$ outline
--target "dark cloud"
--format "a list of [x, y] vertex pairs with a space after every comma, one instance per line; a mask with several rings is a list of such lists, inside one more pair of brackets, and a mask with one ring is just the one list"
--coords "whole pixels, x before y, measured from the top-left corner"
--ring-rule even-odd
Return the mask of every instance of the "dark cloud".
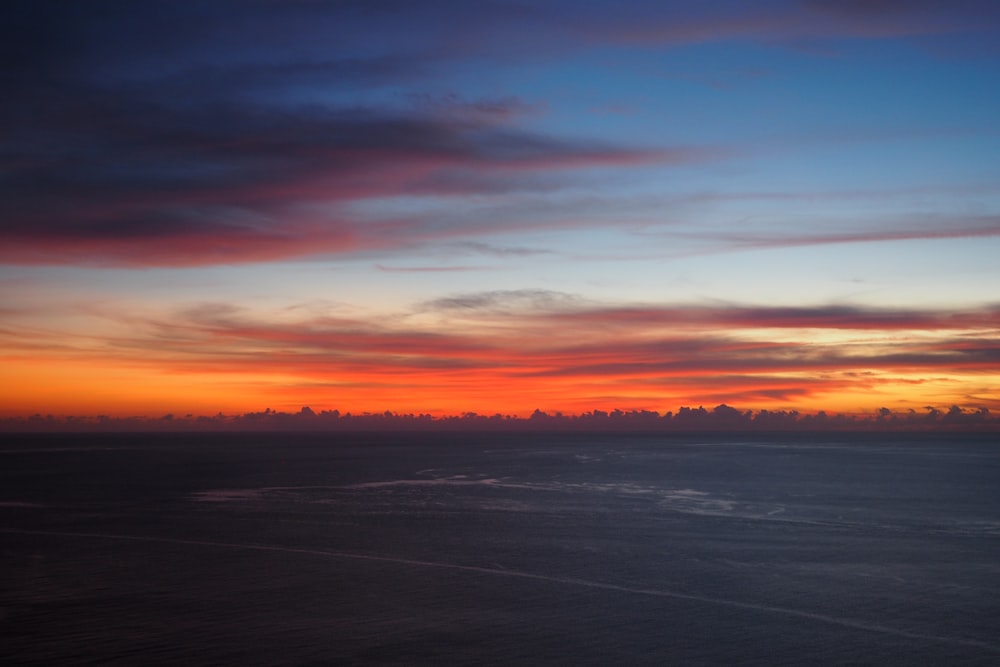
[[[660, 163], [684, 165], [727, 156], [715, 147], [636, 147], [581, 140], [526, 130], [518, 120], [544, 110], [545, 102], [500, 95], [468, 100], [432, 85], [438, 75], [473, 61], [541, 60], [594, 45], [638, 40], [667, 45], [707, 40], [867, 34], [871, 27], [856, 27], [860, 16], [888, 31], [895, 24], [905, 34], [988, 26], [989, 5], [964, 2], [945, 12], [926, 4], [879, 3], [880, 10], [858, 3], [766, 3], [750, 12], [741, 4], [636, 3], [627, 13], [612, 5], [473, 3], [203, 1], [43, 0], [8, 2], [0, 10], [0, 94], [0, 260], [11, 262], [154, 264], [176, 265], [247, 261], [402, 245], [435, 235], [398, 224], [394, 238], [329, 210], [346, 201], [401, 195], [464, 195], [562, 187], [550, 171]], [[483, 231], [470, 223], [447, 229], [447, 237], [465, 239]], [[849, 17], [823, 22], [825, 14]]]
[[[99, 239], [141, 240], [175, 236], [233, 244], [237, 262], [241, 236], [257, 239], [343, 225], [335, 216], [300, 213], [311, 204], [324, 206], [357, 199], [413, 193], [469, 194], [480, 188], [474, 179], [447, 179], [447, 172], [480, 171], [480, 182], [495, 189], [489, 173], [645, 162], [664, 159], [664, 153], [560, 140], [472, 119], [380, 115], [376, 110], [295, 109], [283, 111], [229, 107], [173, 109], [148, 105], [121, 95], [118, 98], [74, 99], [75, 108], [60, 107], [21, 122], [29, 140], [8, 142], [3, 161], [7, 167], [0, 181], [3, 213], [0, 235], [12, 243], [37, 245], [37, 258], [10, 244], [3, 258], [8, 261], [72, 260], [62, 242], [83, 238], [95, 242], [86, 250], [120, 259], [121, 248], [97, 245]], [[325, 244], [319, 232], [315, 252], [343, 250], [342, 246]], [[277, 248], [277, 254], [298, 254], [303, 248]], [[149, 262], [172, 261], [150, 251]], [[130, 251], [141, 257], [143, 248], [131, 247]], [[181, 257], [198, 253], [193, 245]], [[413, 240], [403, 234], [397, 241]], [[373, 238], [372, 246], [386, 239]]]

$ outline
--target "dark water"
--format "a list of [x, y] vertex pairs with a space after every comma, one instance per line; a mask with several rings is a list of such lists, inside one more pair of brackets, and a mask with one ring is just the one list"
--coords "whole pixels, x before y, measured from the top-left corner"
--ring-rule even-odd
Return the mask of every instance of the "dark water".
[[655, 436], [396, 435], [92, 436], [5, 436], [0, 443], [0, 662], [7, 664], [513, 664], [1000, 664], [1000, 444], [995, 437], [686, 438]]

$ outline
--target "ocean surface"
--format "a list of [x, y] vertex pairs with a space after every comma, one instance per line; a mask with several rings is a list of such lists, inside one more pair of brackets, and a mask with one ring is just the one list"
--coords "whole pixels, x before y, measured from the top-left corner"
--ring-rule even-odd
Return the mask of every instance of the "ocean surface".
[[157, 435], [0, 435], [0, 664], [337, 664], [920, 665], [1000, 664], [1000, 438], [930, 435], [735, 437], [493, 434]]

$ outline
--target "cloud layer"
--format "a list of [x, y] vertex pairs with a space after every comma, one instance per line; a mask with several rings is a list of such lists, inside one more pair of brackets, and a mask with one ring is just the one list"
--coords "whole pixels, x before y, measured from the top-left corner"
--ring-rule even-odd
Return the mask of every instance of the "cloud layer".
[[[402, 197], [445, 197], [453, 207], [467, 207], [469, 197], [515, 193], [571, 171], [697, 164], [732, 155], [736, 147], [649, 139], [639, 144], [530, 128], [530, 116], [544, 112], [545, 101], [502, 94], [493, 98], [441, 91], [441, 81], [469, 61], [480, 65], [552, 62], [592, 48], [657, 47], [738, 40], [792, 42], [989, 32], [995, 3], [774, 2], [760, 3], [634, 3], [628, 11], [600, 4], [583, 8], [558, 1], [527, 6], [499, 3], [470, 8], [467, 3], [443, 2], [417, 8], [407, 3], [181, 2], [147, 4], [125, 2], [16, 4], [4, 8], [5, 98], [14, 102], [0, 110], [0, 202], [0, 261], [15, 263], [179, 266], [257, 262], [314, 254], [342, 255], [449, 239], [470, 243], [495, 230], [468, 218], [446, 225], [418, 213], [362, 217], [345, 204]], [[842, 242], [844, 237], [819, 234], [786, 241], [791, 244]], [[528, 212], [515, 226], [543, 230], [549, 222]], [[898, 238], [898, 232], [874, 230], [873, 238]], [[995, 220], [973, 232], [996, 234]], [[761, 241], [732, 239], [743, 246]], [[613, 213], [601, 224], [614, 225]]]
[[[921, 408], [928, 403], [1000, 410], [995, 389], [1000, 358], [1000, 307], [971, 311], [882, 310], [847, 306], [800, 308], [702, 307], [640, 305], [609, 308], [557, 293], [535, 290], [460, 295], [426, 304], [420, 310], [398, 317], [370, 319], [327, 315], [293, 319], [260, 318], [243, 309], [210, 304], [161, 317], [119, 316], [120, 335], [105, 337], [104, 349], [61, 347], [37, 334], [19, 351], [26, 359], [41, 353], [67, 364], [95, 361], [110, 366], [126, 364], [156, 375], [229, 378], [250, 384], [268, 377], [277, 398], [283, 393], [325, 409], [426, 411], [444, 415], [468, 411], [526, 414], [536, 408], [577, 412], [609, 408], [665, 410], [692, 403], [855, 411], [863, 408], [858, 395], [879, 396], [893, 408]], [[7, 349], [17, 350], [26, 332], [3, 332]]]

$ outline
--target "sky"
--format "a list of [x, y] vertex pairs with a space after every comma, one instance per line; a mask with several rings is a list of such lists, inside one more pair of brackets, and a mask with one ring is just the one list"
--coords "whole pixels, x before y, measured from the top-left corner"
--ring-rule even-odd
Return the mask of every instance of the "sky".
[[724, 404], [744, 409], [861, 414], [949, 408], [1000, 410], [1000, 3], [989, 0], [799, 0], [740, 2], [525, 2], [238, 0], [12, 1], [0, 10], [0, 418], [38, 414], [130, 417], [312, 409], [443, 415], [675, 409]]

